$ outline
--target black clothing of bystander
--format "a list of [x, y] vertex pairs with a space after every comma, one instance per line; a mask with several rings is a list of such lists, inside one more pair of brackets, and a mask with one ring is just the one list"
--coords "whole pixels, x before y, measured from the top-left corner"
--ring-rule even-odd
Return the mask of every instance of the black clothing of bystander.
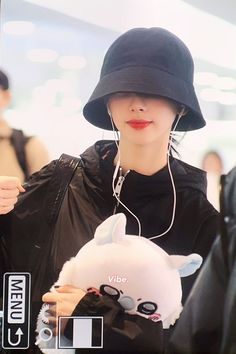
[[222, 213], [221, 217], [223, 222], [221, 230], [221, 234], [216, 240], [201, 272], [194, 286], [175, 329], [171, 342], [170, 349], [170, 353], [175, 354], [236, 354], [236, 338], [235, 334], [236, 322], [236, 283], [235, 281], [236, 271], [236, 168], [235, 167], [223, 180], [222, 190], [224, 191], [221, 203], [223, 203]]

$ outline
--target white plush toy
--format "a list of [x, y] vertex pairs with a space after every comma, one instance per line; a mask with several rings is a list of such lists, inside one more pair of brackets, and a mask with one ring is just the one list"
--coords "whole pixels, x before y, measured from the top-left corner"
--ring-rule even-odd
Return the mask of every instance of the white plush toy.
[[[99, 289], [101, 294], [114, 295], [116, 299], [128, 314], [137, 314], [153, 321], [162, 321], [163, 329], [167, 328], [174, 323], [179, 316], [182, 308], [181, 302], [182, 294], [182, 290], [180, 277], [184, 277], [193, 274], [200, 266], [202, 262], [202, 258], [197, 254], [192, 254], [187, 256], [169, 255], [161, 248], [151, 241], [141, 236], [125, 235], [126, 219], [125, 214], [117, 214], [110, 217], [97, 227], [94, 238], [82, 247], [76, 256], [64, 264], [58, 280], [56, 284], [63, 285], [70, 284], [86, 291], [91, 287]], [[47, 335], [46, 330], [45, 335], [46, 340], [42, 340], [37, 336], [36, 342], [44, 353], [52, 353], [57, 351], [45, 349], [56, 345], [51, 341], [47, 341]], [[42, 338], [42, 328], [45, 328], [45, 320], [41, 321], [45, 316], [45, 310], [43, 307], [39, 315], [37, 327], [37, 332], [41, 332]], [[68, 341], [65, 337], [61, 340], [68, 344]], [[65, 351], [69, 354], [69, 350]]]

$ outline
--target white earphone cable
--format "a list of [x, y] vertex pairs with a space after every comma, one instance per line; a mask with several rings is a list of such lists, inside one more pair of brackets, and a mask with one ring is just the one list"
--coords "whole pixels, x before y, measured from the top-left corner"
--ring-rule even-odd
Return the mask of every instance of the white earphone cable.
[[173, 133], [175, 130], [177, 126], [182, 115], [182, 111], [178, 114], [178, 118], [170, 135], [170, 139], [169, 144], [167, 155], [167, 164], [170, 177], [173, 190], [173, 205], [171, 222], [168, 228], [162, 233], [155, 236], [148, 238], [151, 240], [158, 238], [164, 235], [169, 232], [173, 225], [175, 217], [176, 207], [176, 203], [177, 199], [176, 194], [176, 190], [173, 176], [170, 165], [170, 151], [173, 139]]
[[[172, 145], [173, 137], [173, 133], [175, 130], [178, 124], [180, 119], [184, 113], [184, 109], [182, 109], [178, 116], [177, 120], [172, 131], [170, 135], [169, 148], [168, 146], [167, 157], [167, 164], [170, 177], [173, 190], [173, 203], [172, 216], [170, 224], [168, 228], [162, 233], [155, 236], [150, 237], [149, 239], [152, 240], [160, 237], [166, 234], [172, 227], [174, 222], [176, 209], [176, 192], [174, 180], [171, 169], [170, 164], [170, 150]], [[112, 186], [113, 194], [117, 200], [119, 204], [121, 204], [136, 220], [138, 224], [138, 234], [140, 237], [141, 233], [141, 225], [140, 221], [136, 215], [123, 203], [117, 195], [115, 191], [115, 180], [117, 176], [119, 168], [120, 168], [120, 149], [118, 144], [117, 141], [118, 134], [114, 126], [114, 124], [111, 115], [109, 114], [110, 116], [112, 127], [115, 137], [115, 143], [117, 147], [118, 154], [118, 158], [115, 169], [113, 175], [112, 182]]]
[[[137, 216], [122, 202], [115, 191], [115, 182], [120, 166], [120, 150], [119, 146], [117, 142], [117, 138], [118, 134], [116, 130], [115, 129], [114, 124], [112, 119], [111, 117], [111, 122], [113, 130], [115, 137], [115, 143], [117, 147], [118, 154], [118, 158], [115, 169], [113, 175], [112, 182], [112, 186], [113, 194], [119, 204], [121, 204], [136, 220], [138, 224], [138, 234], [140, 237], [141, 233], [141, 224]], [[126, 172], [129, 173], [129, 171]]]

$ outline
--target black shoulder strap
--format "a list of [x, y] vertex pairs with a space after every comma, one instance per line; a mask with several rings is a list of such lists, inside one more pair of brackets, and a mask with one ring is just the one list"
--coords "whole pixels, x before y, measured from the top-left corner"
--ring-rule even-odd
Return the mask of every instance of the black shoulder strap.
[[80, 157], [76, 157], [65, 154], [62, 154], [58, 160], [50, 183], [51, 188], [50, 189], [56, 193], [50, 193], [50, 199], [49, 196], [45, 205], [46, 205], [48, 212], [44, 215], [48, 215], [48, 222], [50, 226], [53, 226], [57, 218], [63, 199], [69, 184], [78, 166], [82, 164], [82, 161]]
[[12, 132], [11, 138], [11, 142], [13, 146], [14, 147], [18, 162], [19, 162], [20, 166], [24, 173], [26, 179], [28, 176], [28, 171], [26, 157], [25, 149], [25, 145], [29, 138], [26, 137], [22, 131], [22, 130], [13, 129]]
[[64, 154], [63, 153], [57, 161], [45, 195], [44, 206], [44, 214], [46, 219], [46, 223], [43, 223], [42, 226], [33, 240], [32, 245], [29, 262], [29, 270], [32, 276], [32, 281], [31, 285], [32, 291], [32, 298], [40, 301], [42, 293], [46, 292], [51, 285], [55, 280], [54, 260], [52, 256], [54, 245], [55, 247], [56, 242], [54, 242], [54, 229], [59, 212], [66, 192], [69, 184], [78, 166], [82, 160], [78, 158]]
[[52, 240], [53, 231], [57, 217], [67, 189], [70, 182], [78, 166], [81, 162], [81, 159], [79, 158], [64, 154], [63, 153], [57, 161], [51, 178], [47, 189], [45, 192], [45, 198], [43, 206], [43, 215], [45, 215], [45, 219], [46, 223], [42, 225], [42, 227], [35, 237], [34, 243], [40, 247], [38, 248], [43, 248], [45, 244], [45, 241], [47, 241], [47, 248]]
[[222, 250], [225, 265], [227, 272], [229, 272], [229, 268], [228, 251], [228, 235], [226, 223], [227, 223], [227, 218], [225, 202], [225, 190], [226, 176], [222, 174], [221, 178], [221, 182], [220, 201], [220, 234]]

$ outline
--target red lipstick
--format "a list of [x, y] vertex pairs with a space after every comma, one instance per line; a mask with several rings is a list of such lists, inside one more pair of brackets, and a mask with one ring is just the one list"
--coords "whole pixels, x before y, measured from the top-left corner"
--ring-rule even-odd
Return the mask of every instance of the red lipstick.
[[133, 119], [128, 121], [127, 120], [127, 124], [133, 128], [137, 130], [140, 130], [145, 128], [151, 124], [151, 121], [144, 120], [138, 119]]

